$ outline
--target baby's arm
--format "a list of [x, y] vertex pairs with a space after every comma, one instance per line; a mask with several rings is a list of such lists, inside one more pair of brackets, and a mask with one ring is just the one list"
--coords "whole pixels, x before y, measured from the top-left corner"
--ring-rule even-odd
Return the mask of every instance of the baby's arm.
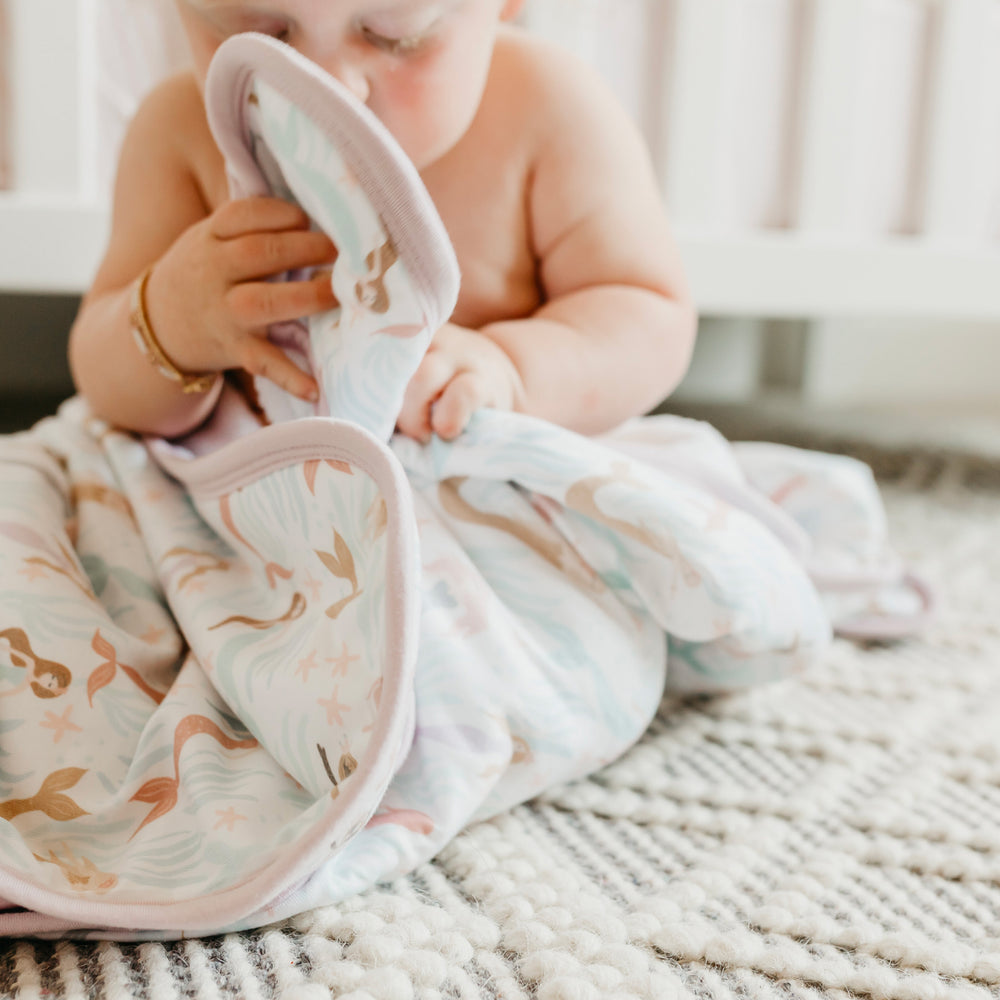
[[70, 334], [69, 357], [75, 383], [97, 414], [120, 427], [174, 437], [198, 425], [213, 407], [218, 393], [188, 394], [151, 364], [134, 341], [130, 320], [133, 282], [152, 264], [145, 292], [146, 313], [157, 340], [174, 367], [185, 373], [216, 373], [235, 366], [268, 377], [297, 395], [309, 396], [316, 384], [262, 336], [268, 323], [319, 311], [335, 305], [328, 277], [306, 282], [269, 283], [261, 279], [288, 269], [331, 262], [336, 252], [326, 236], [308, 231], [308, 221], [299, 208], [277, 200], [261, 198], [227, 202], [212, 213], [192, 162], [197, 156], [219, 156], [208, 136], [200, 96], [192, 77], [182, 76], [166, 81], [143, 103], [126, 136], [119, 164], [109, 248]]
[[657, 184], [642, 137], [602, 84], [573, 59], [544, 50], [544, 59], [530, 43], [521, 57], [530, 61], [509, 85], [512, 100], [523, 102], [523, 127], [535, 131], [529, 139], [537, 148], [528, 194], [528, 211], [543, 303], [531, 317], [491, 323], [463, 338], [452, 328], [443, 330], [409, 391], [399, 429], [423, 438], [431, 430], [449, 438], [462, 431], [473, 409], [488, 405], [536, 415], [584, 433], [599, 433], [652, 408], [676, 387], [688, 367], [697, 322], [678, 255], [668, 228]]

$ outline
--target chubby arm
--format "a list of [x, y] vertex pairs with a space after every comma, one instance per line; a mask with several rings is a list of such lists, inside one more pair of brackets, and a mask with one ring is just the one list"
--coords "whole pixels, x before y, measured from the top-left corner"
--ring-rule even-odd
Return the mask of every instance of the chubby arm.
[[[475, 331], [445, 327], [427, 358], [434, 375], [418, 371], [415, 386], [426, 381], [432, 396], [424, 412], [409, 399], [399, 428], [426, 437], [430, 429], [447, 438], [461, 432], [475, 407], [494, 406], [539, 416], [583, 433], [597, 434], [650, 409], [672, 392], [688, 368], [696, 327], [696, 315], [645, 146], [636, 128], [594, 75], [570, 57], [561, 55], [533, 61], [530, 45], [524, 58], [533, 63], [518, 77], [532, 109], [528, 122], [536, 148], [527, 195], [530, 230], [543, 304], [529, 317], [492, 322]], [[448, 344], [458, 344], [457, 359], [450, 382], [445, 375]], [[421, 411], [429, 414], [421, 427]]]
[[193, 78], [179, 75], [163, 83], [142, 104], [126, 135], [118, 167], [109, 248], [70, 333], [69, 358], [75, 384], [100, 417], [127, 429], [169, 436], [184, 434], [202, 422], [216, 402], [217, 393], [187, 394], [153, 367], [135, 344], [129, 320], [132, 282], [151, 264], [153, 268], [146, 290], [147, 313], [156, 337], [170, 360], [185, 373], [217, 372], [236, 367], [267, 376], [297, 395], [309, 396], [316, 385], [263, 336], [269, 323], [332, 307], [334, 301], [328, 280], [272, 284], [263, 280], [272, 273], [332, 261], [335, 251], [327, 237], [308, 231], [308, 221], [299, 208], [274, 199], [259, 198], [228, 202], [212, 213], [208, 196], [198, 184], [197, 157], [219, 157], [208, 134], [199, 92]]
[[674, 389], [688, 368], [695, 330], [695, 313], [646, 148], [636, 127], [598, 81], [582, 68], [548, 63], [543, 70], [554, 128], [542, 140], [529, 194], [529, 209], [544, 303], [529, 320], [494, 323], [480, 331], [507, 352], [521, 375], [523, 395], [516, 408], [585, 433], [599, 433], [652, 408]]

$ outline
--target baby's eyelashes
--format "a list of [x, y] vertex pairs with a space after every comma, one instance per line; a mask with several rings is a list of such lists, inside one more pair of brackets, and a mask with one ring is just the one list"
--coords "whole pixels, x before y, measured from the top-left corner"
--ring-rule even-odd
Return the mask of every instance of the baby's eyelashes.
[[430, 33], [417, 34], [396, 38], [381, 35], [371, 29], [361, 26], [360, 33], [366, 42], [376, 48], [391, 55], [403, 56], [413, 54], [420, 51], [431, 41], [432, 37]]

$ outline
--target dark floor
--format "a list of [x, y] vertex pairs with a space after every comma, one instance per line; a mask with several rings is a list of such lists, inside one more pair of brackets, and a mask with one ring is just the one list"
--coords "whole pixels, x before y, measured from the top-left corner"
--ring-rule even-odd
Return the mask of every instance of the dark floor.
[[68, 334], [79, 305], [79, 297], [66, 295], [0, 294], [0, 433], [8, 433], [30, 427], [41, 418], [53, 412], [61, 401], [73, 392], [66, 354]]
[[55, 395], [44, 394], [27, 396], [12, 396], [5, 393], [0, 400], [0, 434], [6, 434], [29, 428], [42, 418], [53, 413], [65, 397], [65, 394]]

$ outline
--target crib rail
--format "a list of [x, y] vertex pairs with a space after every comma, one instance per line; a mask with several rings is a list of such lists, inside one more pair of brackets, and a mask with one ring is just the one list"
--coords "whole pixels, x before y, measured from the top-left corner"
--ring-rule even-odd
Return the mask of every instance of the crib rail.
[[[996, 0], [542, 0], [528, 9], [535, 29], [556, 36], [572, 6], [587, 8], [571, 41], [581, 55], [605, 72], [650, 139], [668, 205], [705, 311], [720, 314], [783, 316], [912, 314], [997, 319], [1000, 314], [1000, 3]], [[648, 39], [640, 59], [605, 42], [630, 19], [633, 36]]]
[[[566, 42], [604, 73], [649, 137], [665, 196], [704, 312], [725, 315], [796, 316], [914, 314], [989, 319], [1000, 317], [1000, 0], [530, 0], [525, 15], [530, 27]], [[110, 171], [116, 139], [107, 123], [123, 110], [109, 107], [106, 75], [116, 66], [107, 32], [96, 30], [103, 4], [118, 3], [117, 19], [140, 8], [146, 18], [155, 0], [2, 0], [11, 32], [10, 163], [14, 188], [0, 194], [0, 289], [72, 290], [86, 286], [103, 244]]]

